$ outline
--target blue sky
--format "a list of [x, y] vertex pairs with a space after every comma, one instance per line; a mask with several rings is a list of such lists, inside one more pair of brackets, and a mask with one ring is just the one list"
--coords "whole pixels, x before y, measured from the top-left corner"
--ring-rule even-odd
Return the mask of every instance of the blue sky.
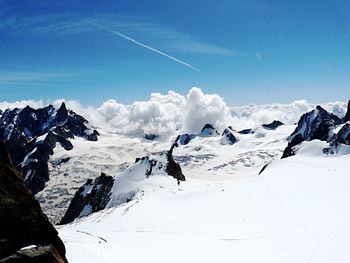
[[[350, 99], [350, 1], [292, 1], [272, 0], [260, 1], [246, 0], [138, 1], [122, 0], [86, 1], [80, 0], [62, 1], [0, 0], [0, 84], [1, 100], [44, 99], [52, 100], [58, 98], [77, 99], [86, 104], [99, 105], [102, 101], [112, 98], [124, 103], [147, 99], [151, 92], [166, 93], [169, 89], [184, 94], [193, 86], [198, 86], [208, 93], [216, 93], [224, 97], [230, 106], [252, 103], [288, 102], [298, 99], [306, 99], [312, 102], [321, 102]], [[165, 54], [151, 50], [118, 35], [120, 33]], [[198, 72], [185, 64], [198, 68]]]

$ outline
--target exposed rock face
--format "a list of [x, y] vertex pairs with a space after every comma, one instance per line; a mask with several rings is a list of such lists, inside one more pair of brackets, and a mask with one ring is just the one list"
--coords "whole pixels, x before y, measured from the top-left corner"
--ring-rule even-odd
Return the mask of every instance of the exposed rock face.
[[288, 140], [289, 142], [282, 156], [284, 158], [294, 155], [295, 153], [294, 147], [299, 144], [303, 141], [308, 141], [316, 139], [324, 141], [329, 141], [333, 135], [331, 131], [333, 130], [335, 126], [341, 124], [341, 119], [335, 115], [328, 112], [320, 106], [317, 106], [316, 109], [302, 115], [294, 132], [289, 136]]
[[73, 221], [77, 218], [84, 216], [91, 213], [99, 211], [105, 208], [108, 203], [110, 199], [111, 194], [110, 192], [112, 188], [114, 181], [113, 176], [108, 176], [101, 172], [101, 175], [94, 180], [90, 179], [81, 187], [79, 188], [71, 202], [64, 216], [60, 222], [60, 224], [65, 224], [69, 223]]
[[196, 137], [196, 135], [194, 134], [182, 134], [181, 136], [180, 134], [179, 143], [182, 145], [187, 145], [190, 141]]
[[[76, 193], [70, 204], [70, 206], [59, 224], [66, 224], [71, 222], [80, 217], [86, 216], [94, 212], [100, 211], [106, 207], [110, 201], [113, 194], [112, 191], [116, 183], [117, 187], [119, 178], [113, 178], [102, 173], [101, 176], [93, 180], [89, 179]], [[178, 147], [178, 143], [180, 136], [178, 136], [168, 152], [165, 153], [167, 159], [164, 159], [164, 153], [160, 159], [147, 157], [137, 158], [133, 167], [128, 170], [127, 177], [130, 178], [132, 184], [135, 184], [140, 178], [133, 178], [140, 175], [136, 175], [141, 171], [141, 180], [143, 180], [155, 174], [164, 173], [175, 178], [178, 182], [186, 180], [182, 172], [180, 165], [173, 160], [173, 151], [175, 147]], [[124, 189], [120, 189], [124, 197], [118, 198], [119, 204], [131, 201], [135, 195], [134, 191], [123, 193]], [[137, 171], [132, 170], [136, 168]]]
[[206, 136], [219, 135], [219, 134], [211, 124], [205, 124], [201, 131], [201, 135], [204, 136]]
[[178, 142], [180, 138], [180, 136], [178, 136], [168, 152], [167, 153], [167, 162], [165, 172], [166, 170], [167, 174], [177, 179], [179, 185], [180, 181], [185, 181], [186, 179], [182, 172], [180, 165], [174, 161], [173, 156], [173, 151], [175, 147], [178, 147]]
[[350, 101], [349, 99], [347, 106], [347, 111], [345, 117], [343, 119], [343, 123], [348, 122], [350, 119]]
[[350, 123], [346, 123], [332, 139], [331, 138], [330, 145], [333, 146], [337, 146], [340, 144], [350, 145]]
[[317, 106], [316, 109], [302, 115], [295, 130], [290, 136], [288, 140], [290, 141], [299, 134], [302, 136], [302, 140], [311, 141], [309, 140], [318, 139], [324, 141], [328, 141], [331, 136], [331, 130], [337, 125], [341, 124], [341, 119], [337, 116], [333, 114], [328, 112], [320, 106]]
[[82, 137], [88, 140], [95, 141], [98, 139], [98, 132], [89, 127], [88, 120], [70, 110], [67, 110], [65, 104], [63, 103], [57, 111], [52, 105], [39, 109], [34, 109], [28, 106], [22, 109], [7, 109], [0, 118], [0, 137], [8, 147], [11, 158], [14, 164], [25, 177], [25, 182], [34, 194], [42, 190], [49, 179], [48, 168], [47, 162], [58, 142], [65, 150], [70, 150], [74, 147], [69, 140], [77, 136]]
[[[15, 168], [12, 163], [4, 143], [0, 142], [0, 256], [1, 262], [66, 262], [65, 255], [65, 248], [63, 243], [59, 237], [55, 228], [51, 225], [46, 216], [42, 211], [38, 202], [24, 183], [22, 176]], [[31, 257], [34, 261], [29, 261], [29, 257], [23, 257], [20, 255], [14, 255], [19, 249], [32, 245], [40, 246], [37, 250], [42, 252], [31, 252]], [[43, 251], [40, 247], [46, 247], [45, 254], [53, 259], [51, 261], [40, 261], [40, 255], [43, 255]], [[26, 253], [26, 251], [21, 252]]]
[[262, 127], [266, 129], [273, 130], [274, 130], [280, 126], [284, 124], [283, 123], [277, 120], [274, 120], [274, 121], [268, 124], [263, 124]]
[[254, 130], [250, 129], [244, 129], [240, 131], [238, 131], [238, 133], [243, 134], [254, 134]]
[[222, 135], [223, 139], [222, 137], [222, 142], [223, 144], [227, 144], [231, 145], [237, 142], [237, 138], [234, 136], [233, 132], [230, 128], [226, 128], [223, 133]]

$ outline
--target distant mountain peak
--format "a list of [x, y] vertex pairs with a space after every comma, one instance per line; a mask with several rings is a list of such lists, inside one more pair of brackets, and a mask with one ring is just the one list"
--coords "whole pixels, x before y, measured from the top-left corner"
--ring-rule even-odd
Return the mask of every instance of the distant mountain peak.
[[56, 143], [60, 143], [64, 149], [69, 150], [73, 148], [72, 142], [68, 141], [76, 136], [82, 137], [88, 140], [94, 141], [98, 140], [99, 133], [90, 126], [85, 118], [66, 108], [65, 102], [63, 102], [57, 111], [52, 105], [37, 109], [27, 106], [22, 109], [7, 109], [0, 117], [0, 138], [6, 143], [15, 166], [24, 174], [26, 183], [31, 190], [36, 193], [44, 188], [45, 182], [49, 180], [49, 176], [47, 164], [49, 157], [53, 153]]

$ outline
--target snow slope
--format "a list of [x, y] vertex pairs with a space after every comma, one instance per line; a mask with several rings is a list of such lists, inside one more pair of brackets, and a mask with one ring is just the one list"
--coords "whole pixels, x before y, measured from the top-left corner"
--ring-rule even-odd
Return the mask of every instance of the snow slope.
[[[74, 148], [70, 151], [66, 151], [58, 145], [55, 149], [54, 155], [50, 159], [50, 180], [46, 184], [45, 189], [37, 194], [36, 198], [40, 201], [42, 208], [52, 221], [56, 223], [61, 219], [77, 189], [85, 183], [88, 178], [96, 178], [102, 171], [108, 175], [116, 175], [134, 163], [137, 157], [159, 154], [168, 150], [176, 137], [176, 133], [167, 139], [150, 141], [139, 137], [129, 137], [100, 131], [99, 141], [95, 142], [76, 138], [72, 142]], [[259, 172], [263, 165], [280, 157], [287, 143], [286, 139], [294, 129], [295, 125], [284, 125], [273, 131], [260, 128], [253, 134], [239, 135], [238, 142], [232, 145], [223, 145], [221, 135], [206, 137], [196, 137], [187, 145], [181, 145], [174, 150], [174, 160], [180, 164], [184, 174], [193, 178], [200, 177], [204, 174], [208, 180], [224, 177], [245, 177], [255, 175]], [[65, 162], [61, 161], [70, 158]]]
[[[350, 148], [344, 145], [336, 155], [323, 155], [322, 150], [328, 144], [317, 140], [302, 143], [295, 156], [272, 162], [261, 175], [257, 176], [259, 163], [263, 162], [260, 156], [266, 156], [273, 151], [280, 152], [280, 144], [285, 145], [285, 140], [275, 139], [294, 127], [285, 126], [273, 131], [262, 131], [250, 137], [240, 138], [240, 146], [217, 147], [215, 141], [221, 138], [199, 138], [198, 145], [195, 140], [185, 147], [177, 149], [178, 158], [188, 157], [187, 165], [182, 166], [187, 179], [178, 187], [171, 177], [162, 177], [170, 182], [145, 191], [130, 202], [96, 213], [59, 228], [59, 232], [67, 247], [67, 256], [71, 263], [86, 262], [135, 262], [139, 261], [152, 262], [187, 262], [191, 261], [200, 262], [294, 262], [349, 262], [350, 258], [349, 244], [350, 240], [350, 212], [348, 206], [350, 181], [347, 165], [350, 160]], [[203, 151], [211, 153], [210, 159], [197, 154], [198, 147], [204, 147]], [[263, 144], [260, 138], [265, 138]]]

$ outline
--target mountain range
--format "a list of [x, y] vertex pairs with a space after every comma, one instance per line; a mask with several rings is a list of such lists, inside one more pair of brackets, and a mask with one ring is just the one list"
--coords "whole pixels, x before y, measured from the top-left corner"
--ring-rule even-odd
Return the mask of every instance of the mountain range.
[[[111, 132], [92, 125], [87, 119], [71, 110], [63, 103], [57, 108], [51, 105], [35, 109], [28, 106], [21, 109], [7, 109], [0, 114], [0, 137], [8, 151], [11, 164], [21, 175], [22, 184], [30, 190], [24, 197], [39, 203], [51, 222], [60, 225], [56, 227], [67, 249], [67, 257], [70, 262], [113, 262], [113, 258], [131, 261], [153, 258], [155, 262], [166, 260], [172, 262], [185, 260], [229, 262], [236, 257], [241, 262], [255, 262], [259, 260], [273, 262], [329, 262], [335, 254], [340, 262], [347, 262], [350, 256], [345, 247], [350, 232], [345, 228], [349, 217], [345, 202], [350, 181], [347, 177], [347, 164], [350, 160], [350, 100], [345, 115], [340, 117], [318, 105], [312, 110], [304, 113], [296, 124], [275, 120], [257, 127], [244, 127], [236, 131], [229, 122], [223, 130], [208, 122], [198, 132], [170, 134], [166, 137], [153, 133], [148, 133], [143, 136], [131, 136]], [[17, 191], [15, 186], [11, 186], [9, 191]]]

